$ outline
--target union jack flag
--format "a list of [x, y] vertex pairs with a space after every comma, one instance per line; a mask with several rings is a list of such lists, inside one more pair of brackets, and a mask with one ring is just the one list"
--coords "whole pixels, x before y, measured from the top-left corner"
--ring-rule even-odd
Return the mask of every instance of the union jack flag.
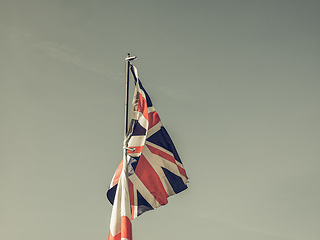
[[[187, 188], [187, 182], [188, 178], [186, 172], [174, 145], [169, 135], [161, 123], [158, 113], [155, 110], [149, 96], [141, 84], [136, 67], [130, 63], [130, 68], [135, 84], [135, 90], [133, 100], [129, 127], [127, 136], [125, 140], [125, 145], [131, 150], [127, 150], [127, 174], [128, 178], [127, 187], [123, 192], [128, 192], [128, 197], [130, 200], [130, 216], [126, 213], [127, 218], [133, 219], [145, 212], [159, 207], [168, 203], [167, 198], [184, 190]], [[107, 193], [107, 197], [115, 209], [115, 204], [119, 204], [119, 187], [122, 187], [123, 165], [123, 160], [118, 167], [114, 175]], [[114, 239], [117, 234], [119, 234], [120, 228], [116, 229], [110, 225], [109, 240]], [[111, 224], [115, 221], [112, 217]]]

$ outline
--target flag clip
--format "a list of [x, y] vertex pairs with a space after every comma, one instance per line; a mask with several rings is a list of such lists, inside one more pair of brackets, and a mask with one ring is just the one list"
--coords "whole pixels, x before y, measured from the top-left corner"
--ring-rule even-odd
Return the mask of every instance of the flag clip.
[[137, 149], [135, 148], [124, 147], [126, 146], [122, 147], [127, 150], [129, 150], [133, 152]]

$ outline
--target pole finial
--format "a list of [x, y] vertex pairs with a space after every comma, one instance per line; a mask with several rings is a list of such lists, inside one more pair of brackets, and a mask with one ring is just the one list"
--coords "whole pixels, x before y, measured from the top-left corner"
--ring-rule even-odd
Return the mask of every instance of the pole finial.
[[138, 57], [134, 56], [130, 56], [132, 55], [129, 53], [127, 53], [127, 58], [124, 60], [129, 61], [131, 61], [136, 59]]

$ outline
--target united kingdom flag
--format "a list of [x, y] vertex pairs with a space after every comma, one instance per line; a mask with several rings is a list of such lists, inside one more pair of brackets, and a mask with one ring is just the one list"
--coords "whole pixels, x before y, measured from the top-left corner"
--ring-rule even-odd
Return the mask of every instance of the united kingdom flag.
[[[161, 123], [158, 113], [155, 111], [150, 98], [141, 83], [135, 66], [129, 63], [131, 72], [135, 83], [135, 90], [133, 100], [128, 132], [127, 136], [125, 140], [125, 144], [130, 150], [127, 151], [127, 164], [128, 188], [130, 203], [130, 218], [133, 219], [145, 212], [159, 207], [168, 203], [167, 198], [184, 190], [187, 188], [187, 182], [188, 178], [186, 172], [174, 145], [166, 130]], [[107, 193], [107, 197], [112, 204], [116, 204], [117, 200], [117, 189], [121, 178], [123, 170], [123, 160], [118, 167], [114, 175]], [[120, 228], [112, 230], [110, 226], [109, 240], [113, 238], [120, 230]]]

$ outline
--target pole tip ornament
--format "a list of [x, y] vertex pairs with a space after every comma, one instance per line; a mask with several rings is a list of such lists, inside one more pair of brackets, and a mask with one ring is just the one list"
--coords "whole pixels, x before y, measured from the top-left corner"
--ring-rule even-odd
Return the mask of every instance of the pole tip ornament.
[[124, 60], [128, 61], [132, 61], [136, 59], [138, 57], [134, 56], [130, 56], [130, 53], [128, 53], [127, 58]]

